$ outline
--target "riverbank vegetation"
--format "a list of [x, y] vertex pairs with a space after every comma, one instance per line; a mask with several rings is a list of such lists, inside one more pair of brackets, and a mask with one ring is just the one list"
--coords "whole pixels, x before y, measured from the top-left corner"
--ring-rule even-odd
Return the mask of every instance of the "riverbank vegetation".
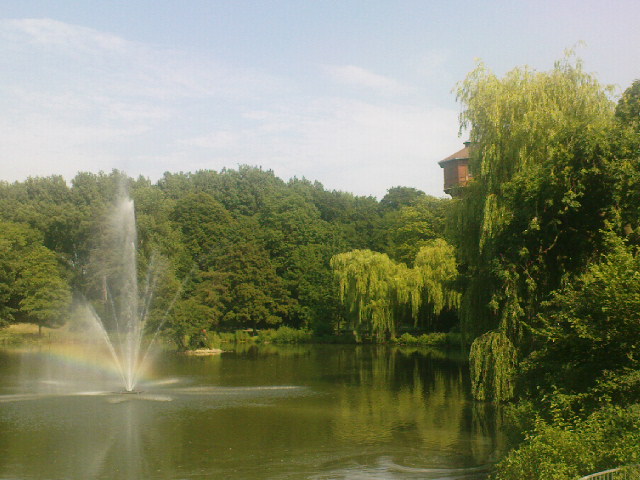
[[69, 305], [88, 301], [99, 315], [109, 308], [110, 275], [118, 260], [118, 253], [105, 251], [100, 240], [114, 233], [104, 220], [122, 183], [135, 201], [138, 230], [138, 269], [142, 278], [155, 271], [155, 301], [149, 311], [149, 328], [158, 329], [180, 349], [218, 348], [225, 343], [303, 343], [316, 340], [382, 342], [412, 347], [444, 346], [461, 342], [469, 347], [472, 393], [478, 401], [506, 403], [519, 436], [514, 450], [498, 464], [495, 479], [573, 479], [600, 469], [640, 462], [640, 204], [640, 80], [619, 96], [586, 71], [571, 53], [544, 73], [520, 67], [499, 78], [480, 63], [458, 86], [457, 95], [462, 105], [461, 131], [470, 132], [472, 181], [453, 200], [433, 198], [413, 188], [393, 187], [382, 200], [326, 190], [320, 183], [295, 178], [287, 182], [260, 168], [242, 166], [235, 170], [166, 173], [158, 182], [128, 178], [122, 173], [80, 173], [68, 184], [60, 177], [34, 178], [12, 184], [0, 183], [0, 264], [0, 322], [55, 326], [64, 322]]

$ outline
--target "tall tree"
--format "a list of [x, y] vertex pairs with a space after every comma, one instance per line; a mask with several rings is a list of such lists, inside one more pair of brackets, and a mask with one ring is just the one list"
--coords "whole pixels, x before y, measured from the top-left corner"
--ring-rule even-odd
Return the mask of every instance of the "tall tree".
[[[560, 286], [564, 278], [581, 269], [594, 252], [602, 248], [602, 234], [608, 210], [612, 204], [613, 176], [608, 166], [612, 156], [610, 138], [614, 125], [612, 104], [607, 90], [593, 76], [583, 71], [582, 62], [569, 55], [547, 72], [538, 72], [525, 68], [516, 68], [500, 79], [481, 64], [458, 86], [458, 98], [463, 105], [461, 129], [470, 129], [472, 142], [471, 163], [474, 178], [457, 203], [455, 218], [460, 258], [467, 275], [462, 308], [462, 323], [468, 338], [476, 342], [472, 357], [472, 368], [484, 359], [491, 348], [496, 359], [502, 360], [493, 367], [493, 374], [475, 377], [494, 385], [505, 385], [504, 376], [513, 372], [511, 351], [516, 348], [521, 358], [531, 346], [529, 333], [535, 326], [538, 305]], [[495, 400], [507, 399], [513, 390], [493, 391]], [[482, 386], [474, 385], [474, 392], [482, 390]]]

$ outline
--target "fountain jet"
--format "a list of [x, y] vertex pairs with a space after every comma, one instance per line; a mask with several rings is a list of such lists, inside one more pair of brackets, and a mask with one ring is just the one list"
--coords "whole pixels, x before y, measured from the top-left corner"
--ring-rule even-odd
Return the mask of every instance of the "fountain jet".
[[123, 194], [118, 200], [106, 226], [100, 247], [95, 254], [95, 272], [102, 280], [101, 293], [103, 306], [100, 315], [91, 307], [93, 322], [108, 346], [109, 351], [117, 367], [123, 382], [123, 393], [135, 393], [135, 387], [141, 370], [155, 336], [148, 341], [144, 342], [145, 325], [153, 291], [151, 275], [148, 275], [147, 284], [142, 296], [139, 291], [136, 248], [137, 237], [134, 202]]

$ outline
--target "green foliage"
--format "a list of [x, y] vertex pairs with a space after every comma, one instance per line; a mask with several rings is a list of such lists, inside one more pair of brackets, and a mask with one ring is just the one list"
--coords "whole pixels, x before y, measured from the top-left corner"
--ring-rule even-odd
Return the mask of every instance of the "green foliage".
[[528, 416], [539, 419], [523, 445], [499, 464], [496, 479], [571, 479], [619, 465], [638, 462], [638, 403], [640, 396], [638, 353], [640, 292], [638, 255], [633, 245], [639, 244], [640, 167], [637, 131], [637, 82], [623, 95], [614, 114], [614, 104], [609, 100], [610, 89], [601, 86], [593, 75], [585, 73], [580, 62], [569, 55], [549, 72], [536, 72], [526, 68], [516, 69], [499, 79], [480, 64], [459, 86], [458, 97], [464, 105], [460, 129], [471, 129], [473, 181], [454, 202], [451, 230], [459, 253], [463, 291], [460, 325], [467, 339], [473, 340], [470, 356], [472, 391], [476, 398], [499, 401], [526, 396], [533, 407]]
[[294, 302], [285, 287], [283, 280], [278, 275], [267, 251], [255, 242], [242, 242], [228, 246], [223, 255], [218, 257], [213, 264], [212, 269], [202, 274], [203, 281], [201, 287], [216, 292], [222, 313], [220, 323], [227, 328], [238, 328], [242, 327], [261, 328], [280, 324], [290, 313]]
[[640, 334], [640, 258], [636, 249], [625, 244], [621, 238], [609, 233], [607, 237], [609, 251], [589, 264], [587, 269], [555, 294], [551, 300], [545, 303], [539, 316], [541, 326], [537, 333], [541, 345], [525, 362], [525, 383], [532, 395], [544, 394], [544, 398], [557, 405], [558, 399], [562, 399], [566, 416], [570, 417], [582, 411], [609, 403], [623, 405], [640, 401], [640, 355], [638, 341]]
[[396, 186], [388, 189], [387, 193], [380, 202], [380, 207], [384, 210], [398, 210], [403, 207], [410, 206], [419, 199], [425, 195], [422, 191], [409, 187]]
[[40, 325], [59, 325], [64, 322], [71, 300], [71, 293], [67, 282], [62, 273], [54, 254], [45, 247], [40, 246], [24, 253], [20, 263], [15, 285], [15, 293], [20, 296], [18, 312], [23, 315], [25, 320]]
[[392, 259], [403, 262], [409, 266], [411, 266], [419, 250], [431, 240], [444, 237], [444, 230], [446, 210], [452, 201], [424, 195], [417, 198], [409, 205], [403, 206], [397, 210], [388, 211], [382, 220], [386, 234], [386, 251]]
[[198, 342], [198, 338], [202, 331], [206, 331], [211, 325], [215, 323], [215, 312], [209, 307], [200, 303], [194, 298], [177, 301], [168, 315], [165, 327], [166, 333], [181, 351], [191, 348], [199, 348]]
[[[416, 256], [413, 270], [417, 272], [424, 295], [431, 308], [433, 314], [438, 315], [445, 309], [458, 309], [460, 305], [460, 294], [454, 287], [454, 283], [457, 278], [458, 272], [454, 247], [442, 239], [435, 239], [427, 242], [421, 247]], [[412, 305], [412, 311], [416, 312], [420, 305]], [[412, 297], [411, 301], [418, 299]]]
[[302, 329], [296, 329], [285, 326], [281, 326], [276, 330], [272, 329], [262, 330], [258, 333], [257, 341], [261, 343], [288, 344], [309, 343], [312, 339], [312, 334], [310, 331]]
[[433, 347], [460, 346], [461, 340], [459, 334], [438, 332], [432, 332], [423, 334], [417, 337], [407, 333], [405, 333], [394, 340], [395, 344], [412, 346]]
[[38, 232], [25, 225], [0, 221], [0, 325], [15, 322], [25, 322], [34, 323], [40, 326], [59, 324], [63, 322], [71, 301], [70, 289], [63, 270], [59, 264], [55, 254], [42, 244], [42, 238]]
[[624, 465], [637, 464], [640, 460], [640, 452], [637, 447], [640, 443], [640, 403], [627, 408], [608, 408], [595, 412], [587, 418], [572, 425], [560, 426], [539, 422], [535, 430], [518, 449], [514, 450], [498, 464], [495, 480], [573, 480], [592, 473]]
[[394, 262], [385, 254], [364, 250], [356, 250], [334, 256], [330, 261], [338, 281], [341, 299], [353, 315], [352, 320], [354, 329], [373, 334], [382, 339], [395, 336], [398, 320], [403, 310], [409, 310], [415, 322], [422, 306], [427, 304], [431, 313], [437, 315], [445, 308], [454, 309], [458, 307], [460, 298], [453, 286], [457, 273], [454, 248], [441, 238], [431, 241], [419, 251], [413, 268]]
[[[114, 223], [108, 221], [115, 197], [125, 189], [134, 200], [137, 228], [137, 268], [143, 291], [147, 277], [153, 277], [154, 300], [150, 306], [148, 324], [150, 329], [163, 328], [181, 348], [190, 348], [191, 338], [203, 328], [237, 329], [290, 327], [324, 336], [339, 334], [345, 325], [345, 312], [329, 261], [336, 254], [358, 248], [376, 248], [411, 266], [420, 248], [431, 246], [427, 242], [442, 236], [446, 202], [409, 187], [392, 187], [382, 201], [324, 189], [320, 183], [296, 178], [286, 183], [263, 169], [243, 165], [237, 169], [167, 174], [155, 185], [145, 178], [133, 179], [116, 170], [109, 173], [79, 172], [68, 185], [61, 176], [34, 178], [12, 184], [0, 182], [0, 221], [30, 226], [44, 250], [34, 250], [20, 259], [34, 273], [16, 284], [11, 265], [0, 280], [1, 322], [23, 319], [28, 311], [33, 321], [62, 322], [64, 317], [53, 318], [56, 306], [68, 300], [69, 286], [91, 302], [100, 315], [108, 320], [110, 305], [132, 290], [111, 277], [124, 264], [123, 255], [110, 246], [119, 233]], [[418, 320], [432, 323], [436, 312], [453, 302], [434, 290], [434, 303], [413, 301], [399, 308], [402, 321], [412, 317], [411, 306], [419, 309]], [[405, 282], [424, 282], [417, 269]], [[14, 296], [16, 286], [28, 296]], [[444, 317], [448, 328], [456, 319]], [[372, 310], [383, 311], [384, 307], [371, 305]], [[7, 247], [17, 256], [18, 247]], [[193, 318], [187, 313], [194, 307]]]
[[[186, 315], [178, 314], [163, 326], [170, 332], [184, 330], [174, 335], [187, 335], [201, 323], [228, 329], [285, 326], [310, 329], [322, 335], [333, 335], [344, 322], [344, 313], [329, 264], [332, 255], [355, 248], [379, 247], [393, 227], [382, 222], [380, 202], [371, 197], [359, 197], [343, 192], [327, 191], [317, 182], [295, 179], [285, 184], [270, 171], [243, 165], [236, 170], [167, 174], [155, 185], [145, 178], [132, 179], [120, 172], [78, 173], [69, 185], [60, 177], [33, 178], [12, 184], [0, 181], [0, 221], [30, 226], [38, 236], [38, 242], [55, 254], [55, 259], [65, 266], [63, 280], [94, 304], [99, 312], [108, 309], [107, 290], [117, 298], [117, 287], [110, 284], [109, 276], [122, 261], [118, 253], [105, 247], [108, 239], [117, 235], [116, 229], [106, 221], [117, 193], [125, 189], [135, 201], [138, 236], [137, 259], [140, 282], [161, 262], [163, 270], [154, 287], [157, 293], [150, 313], [149, 324], [152, 329], [162, 325], [176, 292], [183, 291], [177, 309], [185, 311], [184, 304], [197, 304], [207, 309], [208, 322], [191, 322]], [[44, 308], [64, 299], [51, 296], [62, 286], [52, 280], [43, 291], [40, 287], [47, 275], [40, 272], [28, 286], [26, 280], [18, 286], [36, 291], [22, 306], [39, 318], [51, 314]], [[2, 306], [1, 321], [12, 320], [19, 307], [16, 296]], [[15, 278], [0, 280], [0, 297], [8, 295]], [[44, 267], [50, 263], [37, 257], [49, 255], [43, 252], [31, 254]]]
[[244, 330], [236, 330], [234, 333], [233, 339], [235, 343], [246, 343], [252, 340], [252, 336], [246, 331]]
[[638, 131], [640, 130], [640, 79], [634, 81], [632, 85], [624, 91], [616, 106], [615, 115], [621, 122], [626, 124]]
[[[464, 335], [471, 340], [486, 332], [498, 330], [505, 346], [508, 339], [520, 359], [536, 346], [530, 337], [536, 328], [538, 307], [569, 277], [582, 270], [594, 251], [602, 250], [604, 241], [602, 232], [608, 219], [613, 220], [615, 173], [612, 146], [616, 124], [608, 89], [600, 85], [593, 75], [584, 72], [581, 62], [569, 55], [547, 72], [538, 72], [525, 68], [516, 68], [500, 79], [481, 64], [459, 84], [458, 97], [462, 104], [461, 129], [469, 128], [472, 145], [470, 167], [475, 178], [455, 203], [453, 232], [462, 267], [463, 293], [461, 323]], [[495, 342], [481, 341], [475, 348], [490, 348]], [[483, 388], [475, 390], [491, 397], [491, 392]], [[477, 377], [491, 382], [492, 375]]]
[[514, 394], [516, 366], [517, 362], [517, 352], [514, 346], [506, 335], [499, 331], [490, 331], [475, 339], [471, 346], [469, 358], [470, 372], [472, 384], [472, 395], [479, 400], [492, 400], [496, 402], [501, 402], [511, 400]]
[[[396, 327], [396, 317], [394, 311], [398, 305], [397, 299], [400, 290], [408, 287], [407, 277], [403, 275], [405, 267], [395, 264], [387, 255], [367, 250], [354, 250], [354, 251], [337, 255], [331, 259], [331, 265], [338, 279], [341, 300], [347, 305], [353, 314], [353, 329], [371, 331], [378, 336], [383, 338], [387, 335], [395, 336]], [[408, 291], [408, 295], [417, 294], [417, 290]]]
[[177, 201], [171, 216], [172, 220], [178, 225], [183, 237], [183, 241], [192, 257], [203, 270], [212, 264], [212, 259], [220, 255], [225, 241], [229, 240], [232, 229], [236, 228], [236, 223], [227, 210], [210, 195], [203, 193], [191, 193], [181, 198]]

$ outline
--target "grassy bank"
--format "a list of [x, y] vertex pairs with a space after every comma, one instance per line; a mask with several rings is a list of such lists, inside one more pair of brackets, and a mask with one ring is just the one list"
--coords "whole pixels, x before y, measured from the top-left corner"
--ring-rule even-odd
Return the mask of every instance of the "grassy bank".
[[11, 345], [34, 344], [52, 341], [56, 339], [61, 339], [63, 335], [58, 329], [54, 329], [43, 327], [40, 333], [37, 325], [25, 323], [12, 324], [7, 327], [0, 330], [0, 345]]

